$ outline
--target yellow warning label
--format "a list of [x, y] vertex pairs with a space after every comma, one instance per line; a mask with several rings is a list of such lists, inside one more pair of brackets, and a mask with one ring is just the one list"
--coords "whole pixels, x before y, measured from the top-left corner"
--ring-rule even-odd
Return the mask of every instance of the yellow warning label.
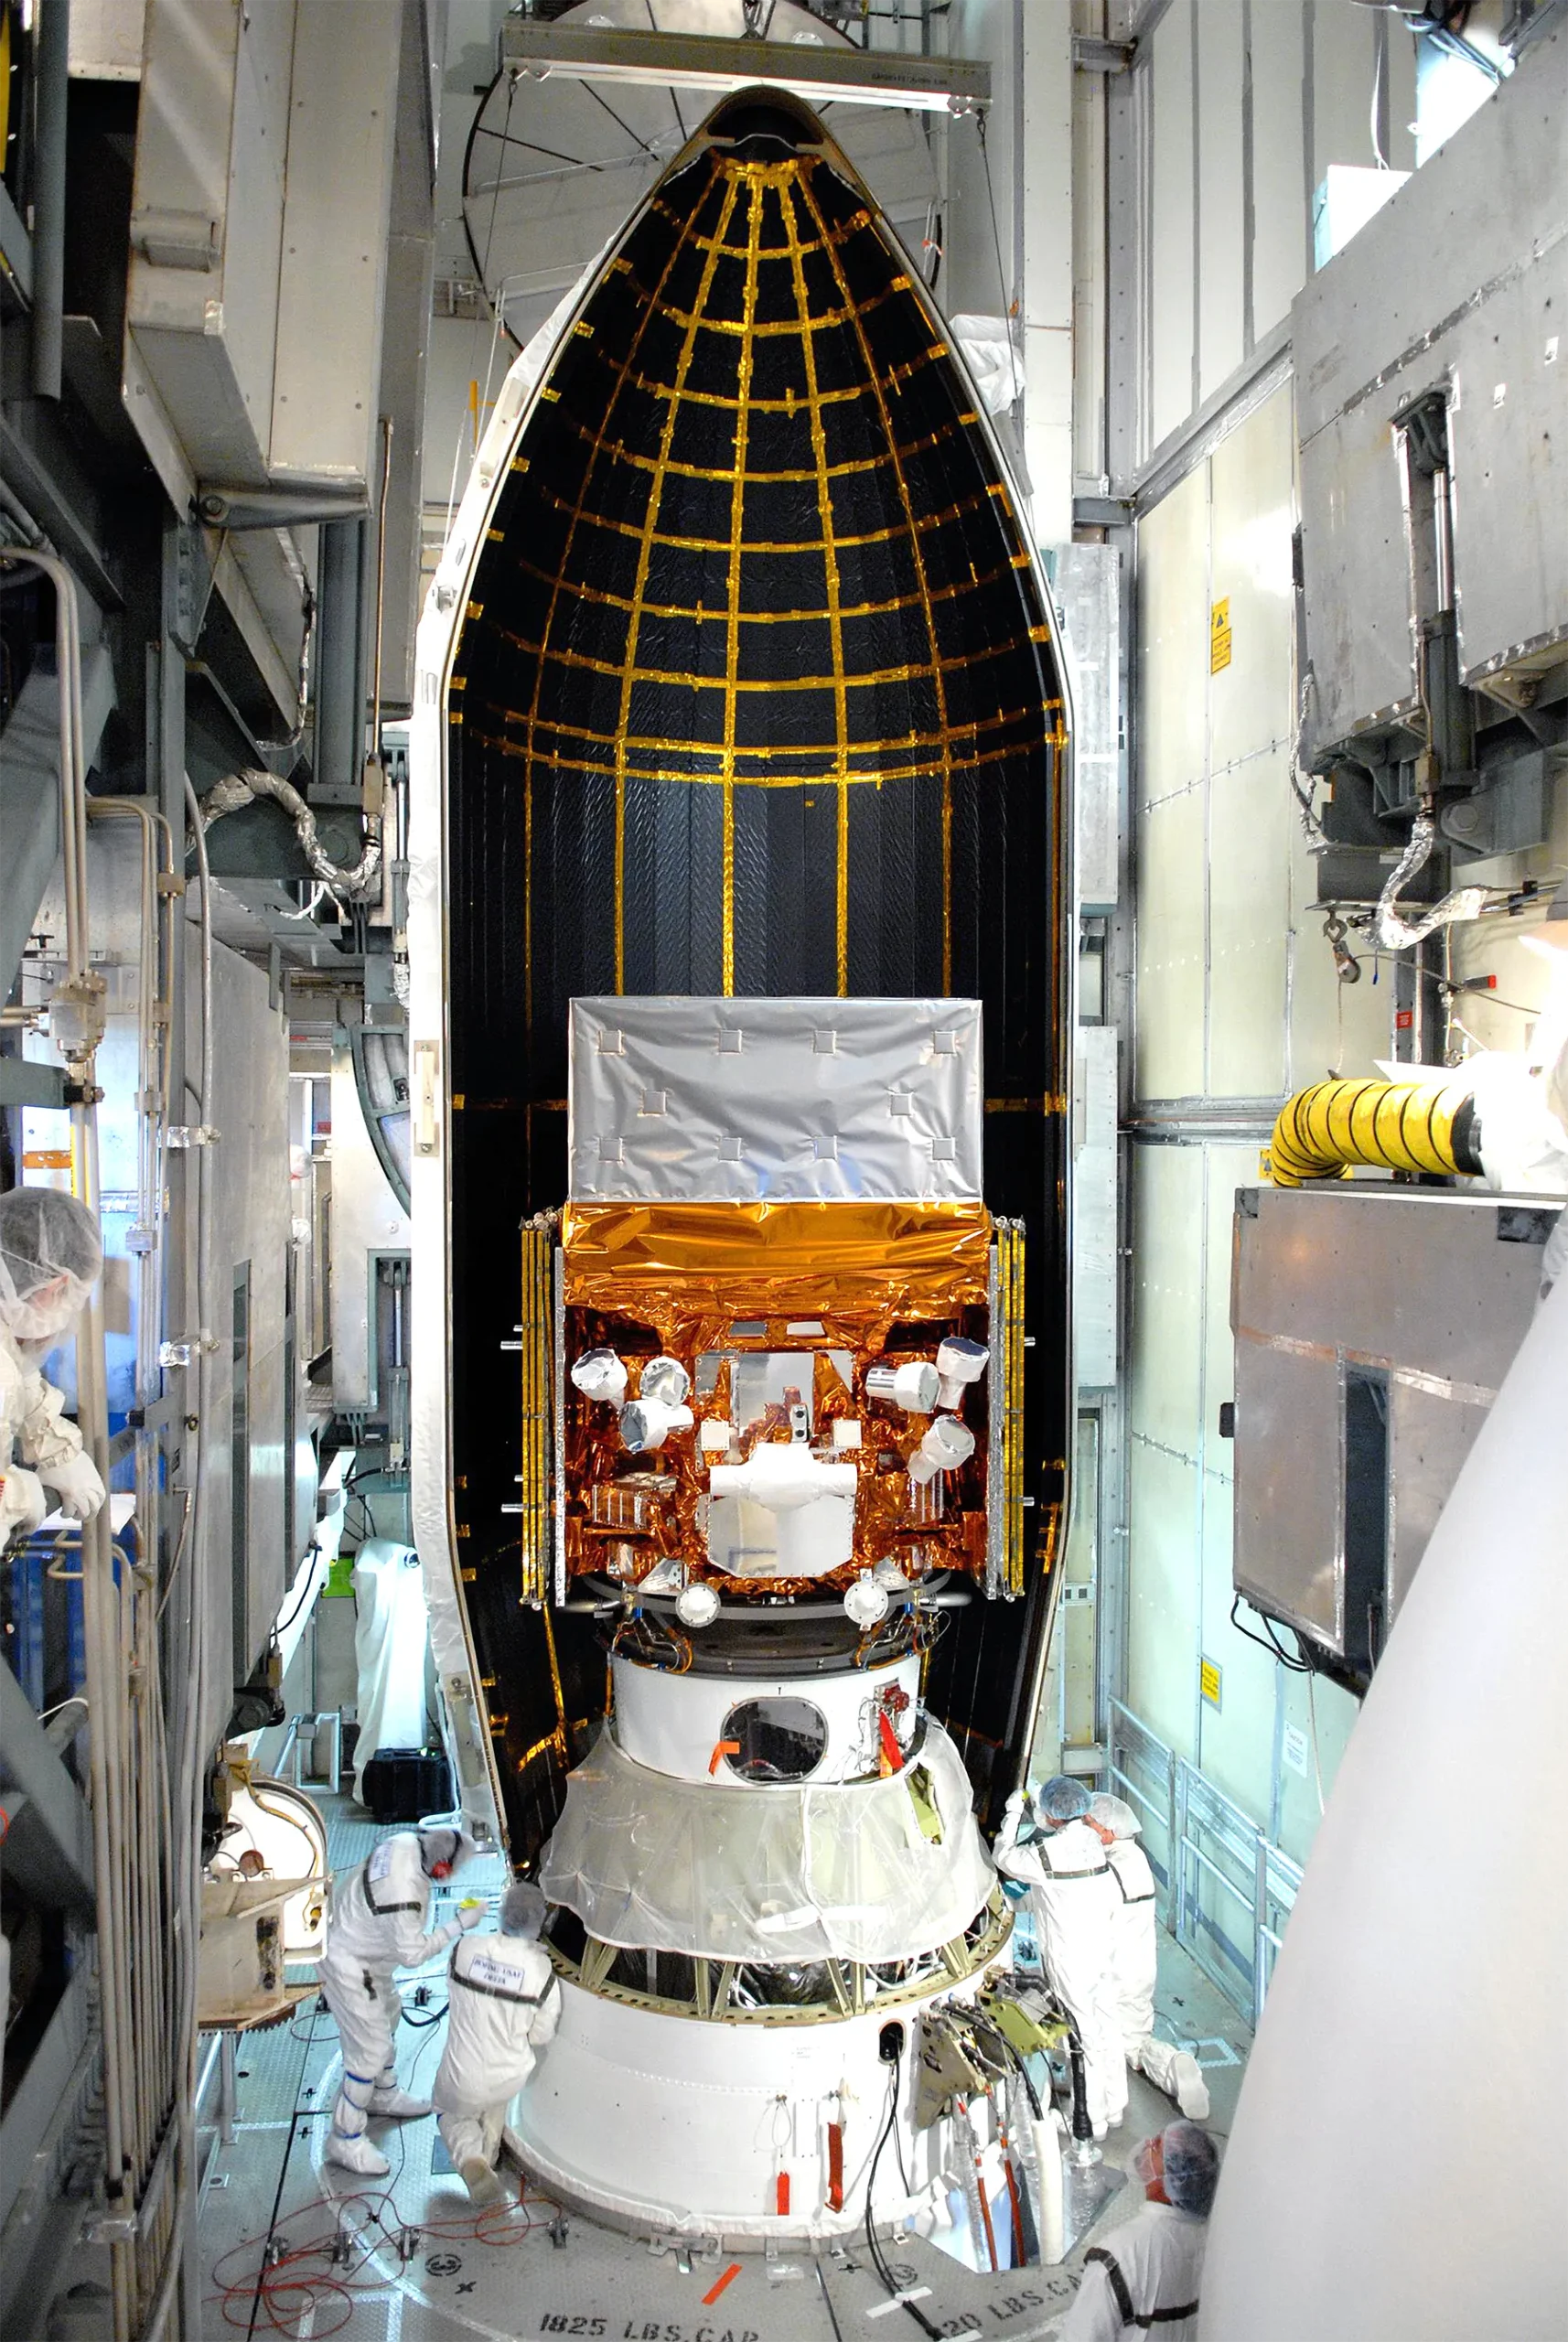
[[1210, 630], [1210, 671], [1215, 674], [1231, 664], [1232, 644], [1229, 597], [1213, 603], [1211, 609]]
[[1219, 1664], [1207, 1658], [1201, 1658], [1200, 1662], [1200, 1689], [1202, 1699], [1218, 1710], [1221, 1707], [1222, 1670]]

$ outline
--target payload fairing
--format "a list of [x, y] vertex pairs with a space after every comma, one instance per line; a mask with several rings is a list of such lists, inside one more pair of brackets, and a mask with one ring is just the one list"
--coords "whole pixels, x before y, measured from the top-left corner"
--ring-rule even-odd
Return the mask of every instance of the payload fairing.
[[1012, 1786], [1026, 1732], [1065, 1490], [1070, 1391], [1064, 1124], [1072, 963], [1064, 698], [1047, 605], [994, 443], [908, 259], [813, 116], [766, 92], [719, 108], [605, 256], [548, 358], [514, 367], [432, 591], [420, 644], [410, 916], [416, 1230], [414, 1502], [445, 1689], [467, 1756], [465, 1793], [552, 1895], [567, 2014], [524, 2109], [525, 2143], [551, 2185], [612, 2215], [735, 2235], [827, 2231], [861, 2213], [888, 2092], [908, 2127], [911, 2059], [888, 2065], [918, 2006], [976, 1984], [1007, 1935], [972, 1810]]

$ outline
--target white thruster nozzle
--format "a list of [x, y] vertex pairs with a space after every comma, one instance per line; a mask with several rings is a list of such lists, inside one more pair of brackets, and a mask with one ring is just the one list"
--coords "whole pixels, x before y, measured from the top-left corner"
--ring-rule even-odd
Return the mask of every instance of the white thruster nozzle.
[[616, 1351], [608, 1348], [596, 1348], [585, 1352], [571, 1368], [571, 1379], [575, 1388], [588, 1400], [618, 1406], [624, 1402], [628, 1380], [627, 1368]]
[[639, 1399], [655, 1401], [671, 1409], [679, 1409], [683, 1405], [691, 1391], [691, 1378], [685, 1367], [677, 1359], [661, 1354], [645, 1362], [641, 1369], [639, 1382]]
[[940, 1473], [950, 1472], [965, 1463], [974, 1452], [976, 1443], [973, 1433], [954, 1416], [944, 1416], [932, 1423], [908, 1462], [909, 1480], [920, 1487], [929, 1483]]
[[938, 1402], [940, 1380], [937, 1367], [930, 1359], [916, 1359], [897, 1366], [880, 1364], [868, 1368], [864, 1382], [868, 1397], [893, 1403], [908, 1413], [932, 1413]]
[[639, 1454], [660, 1448], [671, 1432], [691, 1429], [694, 1420], [692, 1410], [684, 1406], [665, 1404], [657, 1399], [641, 1398], [622, 1407], [618, 1423], [622, 1445], [628, 1453]]
[[978, 1380], [985, 1372], [989, 1359], [988, 1346], [964, 1336], [953, 1336], [942, 1340], [937, 1351], [936, 1364], [940, 1380], [938, 1402], [944, 1408], [954, 1409], [961, 1406], [965, 1388]]

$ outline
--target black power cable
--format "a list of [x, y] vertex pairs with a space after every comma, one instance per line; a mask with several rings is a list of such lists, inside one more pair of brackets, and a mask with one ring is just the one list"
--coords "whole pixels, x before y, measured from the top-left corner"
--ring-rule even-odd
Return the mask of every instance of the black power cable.
[[865, 2226], [867, 2248], [872, 2263], [891, 2301], [898, 2303], [931, 2342], [941, 2342], [940, 2330], [925, 2316], [917, 2304], [904, 2297], [876, 2239], [874, 2214], [875, 2187], [878, 2165], [896, 2122], [898, 2077], [897, 2067], [903, 2046], [903, 2026], [891, 2024], [884, 2027], [878, 2052], [890, 2068], [886, 2118], [872, 2160], [867, 2184]]

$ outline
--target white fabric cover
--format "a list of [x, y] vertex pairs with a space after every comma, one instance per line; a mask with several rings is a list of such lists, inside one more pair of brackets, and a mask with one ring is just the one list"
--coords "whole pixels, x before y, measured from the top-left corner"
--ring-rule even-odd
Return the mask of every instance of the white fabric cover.
[[81, 1432], [63, 1414], [63, 1395], [46, 1379], [4, 1324], [0, 1322], [0, 1545], [13, 1527], [36, 1530], [48, 1509], [38, 1482], [54, 1486], [75, 1466], [83, 1453]]
[[426, 1677], [429, 1638], [424, 1582], [416, 1552], [392, 1541], [371, 1538], [359, 1549], [352, 1574], [356, 1607], [357, 1713], [360, 1728], [355, 1752], [355, 1796], [360, 1799], [364, 1768], [381, 1748], [423, 1748], [428, 1738]]
[[682, 1780], [647, 1769], [625, 1755], [607, 1731], [568, 1781], [566, 1805], [541, 1866], [540, 1883], [550, 1900], [574, 1909], [594, 1938], [626, 1948], [654, 1948], [714, 1959], [788, 1963], [834, 1958], [871, 1963], [908, 1959], [960, 1936], [986, 1902], [993, 1878], [972, 1814], [971, 1788], [954, 1745], [939, 1725], [929, 1722], [919, 1755], [942, 1823], [940, 1845], [925, 1836], [910, 1793], [908, 1772], [852, 1785], [770, 1787], [740, 1798], [716, 1784]]
[[981, 314], [960, 314], [950, 320], [950, 330], [985, 413], [993, 416], [1007, 412], [1023, 393], [1025, 382], [1024, 364], [1010, 318]]
[[975, 1000], [929, 999], [612, 996], [571, 1002], [569, 1080], [570, 1193], [575, 1200], [743, 1201], [978, 1199], [982, 1192], [983, 1102], [981, 1006]]

